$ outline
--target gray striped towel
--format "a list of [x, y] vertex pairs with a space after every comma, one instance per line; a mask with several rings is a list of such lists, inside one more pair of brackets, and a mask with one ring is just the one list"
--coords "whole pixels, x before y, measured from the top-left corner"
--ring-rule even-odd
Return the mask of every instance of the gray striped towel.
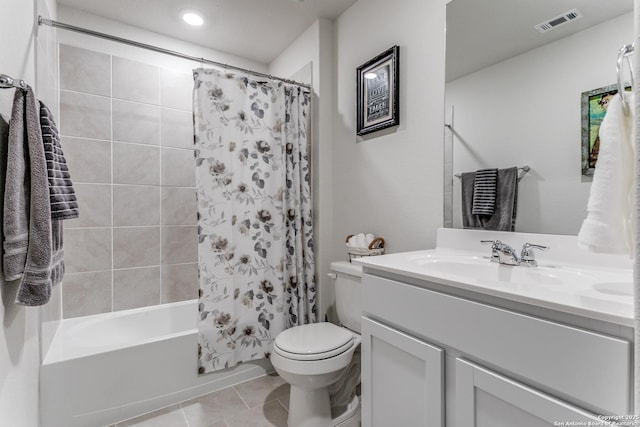
[[494, 214], [496, 202], [497, 180], [498, 170], [496, 169], [484, 169], [476, 171], [473, 190], [472, 215], [492, 215]]
[[77, 200], [61, 145], [58, 130], [53, 118], [51, 111], [40, 101], [40, 122], [46, 160], [49, 187], [51, 210], [51, 218], [54, 220], [63, 220], [77, 218], [79, 213]]

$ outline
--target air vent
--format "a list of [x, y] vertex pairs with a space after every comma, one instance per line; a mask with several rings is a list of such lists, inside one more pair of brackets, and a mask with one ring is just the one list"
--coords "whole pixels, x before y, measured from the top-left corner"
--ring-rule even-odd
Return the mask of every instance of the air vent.
[[534, 27], [538, 32], [543, 33], [547, 32], [551, 30], [567, 23], [578, 19], [583, 17], [582, 13], [578, 9], [573, 9], [569, 11], [555, 17], [539, 24], [535, 25]]

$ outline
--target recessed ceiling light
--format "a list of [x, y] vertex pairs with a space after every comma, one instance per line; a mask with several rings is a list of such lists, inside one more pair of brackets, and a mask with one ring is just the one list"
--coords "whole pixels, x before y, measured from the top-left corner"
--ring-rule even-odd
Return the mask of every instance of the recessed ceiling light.
[[199, 13], [194, 11], [189, 10], [191, 11], [186, 11], [182, 12], [182, 19], [188, 24], [194, 26], [199, 26], [203, 25], [204, 21], [204, 20], [203, 16]]

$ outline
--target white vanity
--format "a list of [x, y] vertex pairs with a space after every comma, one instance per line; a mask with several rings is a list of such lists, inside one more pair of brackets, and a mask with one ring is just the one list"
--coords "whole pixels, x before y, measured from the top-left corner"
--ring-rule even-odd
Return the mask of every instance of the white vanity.
[[[363, 266], [362, 383], [362, 419], [364, 427], [413, 426], [443, 427], [525, 427], [581, 424], [560, 424], [567, 421], [597, 424], [604, 416], [633, 414], [633, 344], [632, 263], [627, 257], [591, 254], [577, 249], [575, 237], [535, 234], [439, 229], [436, 250], [394, 254], [358, 260]], [[509, 266], [490, 261], [492, 249], [479, 242], [498, 239], [518, 249], [526, 242], [550, 246], [550, 251], [535, 253], [539, 266]]]

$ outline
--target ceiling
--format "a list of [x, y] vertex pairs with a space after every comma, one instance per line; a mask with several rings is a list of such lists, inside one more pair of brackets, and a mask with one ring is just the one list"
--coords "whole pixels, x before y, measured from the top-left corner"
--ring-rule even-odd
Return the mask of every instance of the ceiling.
[[[447, 31], [446, 80], [450, 81], [527, 51], [541, 46], [633, 10], [633, 0], [452, 0], [447, 6]], [[537, 24], [555, 17], [576, 7], [585, 16], [542, 34], [532, 27]]]
[[[108, 0], [58, 0], [58, 4], [64, 5], [113, 20], [203, 46], [267, 64], [273, 60], [318, 18], [334, 19], [351, 6], [357, 0]], [[183, 9], [194, 9], [204, 14], [206, 22], [202, 27], [191, 27], [183, 23], [179, 15]]]

